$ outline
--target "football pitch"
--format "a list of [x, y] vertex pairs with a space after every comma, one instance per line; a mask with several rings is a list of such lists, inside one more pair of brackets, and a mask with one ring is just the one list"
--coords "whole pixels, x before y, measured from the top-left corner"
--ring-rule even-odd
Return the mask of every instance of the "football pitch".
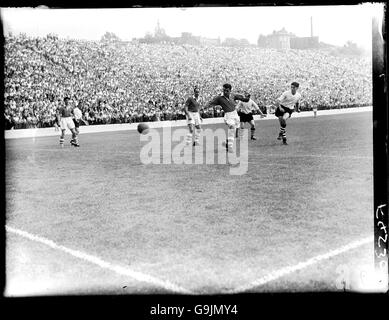
[[[209, 294], [251, 292], [339, 291], [344, 270], [350, 271], [351, 279], [359, 276], [373, 261], [373, 157], [372, 112], [364, 112], [288, 119], [288, 146], [283, 146], [277, 138], [279, 127], [277, 119], [256, 122], [256, 141], [248, 141], [248, 171], [241, 175], [230, 175], [230, 164], [143, 164], [140, 160], [141, 141], [137, 131], [84, 134], [80, 134], [80, 149], [70, 146], [67, 132], [64, 149], [59, 148], [59, 136], [6, 140], [6, 296], [102, 294]], [[203, 125], [204, 129], [226, 128], [223, 124]]]

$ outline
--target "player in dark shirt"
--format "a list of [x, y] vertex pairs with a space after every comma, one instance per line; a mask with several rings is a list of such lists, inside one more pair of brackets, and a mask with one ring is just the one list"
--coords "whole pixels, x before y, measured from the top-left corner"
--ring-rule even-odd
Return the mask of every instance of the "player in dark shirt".
[[186, 141], [187, 145], [191, 144], [194, 133], [194, 139], [193, 146], [199, 145], [199, 138], [201, 130], [200, 123], [201, 118], [199, 113], [200, 105], [198, 101], [200, 91], [196, 86], [194, 89], [194, 95], [187, 99], [184, 107], [184, 111], [186, 115], [189, 132], [187, 135], [187, 139]]
[[214, 99], [207, 103], [206, 108], [213, 107], [217, 105], [221, 106], [224, 112], [224, 120], [228, 127], [227, 141], [226, 146], [227, 151], [233, 152], [233, 144], [235, 139], [236, 131], [240, 125], [240, 118], [238, 114], [236, 109], [237, 105], [237, 101], [249, 102], [249, 98], [239, 94], [232, 94], [231, 92], [232, 86], [227, 83], [223, 85], [223, 94], [216, 97]]
[[80, 147], [79, 146], [77, 135], [75, 128], [75, 125], [72, 118], [72, 108], [70, 104], [69, 103], [70, 98], [65, 96], [64, 101], [64, 106], [59, 107], [57, 114], [57, 120], [59, 124], [60, 122], [61, 131], [60, 142], [60, 146], [63, 147], [66, 128], [68, 128], [72, 133], [72, 138], [70, 141], [71, 144], [76, 147]]

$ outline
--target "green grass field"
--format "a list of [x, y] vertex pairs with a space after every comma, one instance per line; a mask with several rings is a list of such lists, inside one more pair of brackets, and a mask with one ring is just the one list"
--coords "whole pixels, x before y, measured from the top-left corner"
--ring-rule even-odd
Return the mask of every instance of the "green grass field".
[[[373, 234], [373, 164], [372, 113], [363, 113], [289, 119], [287, 128], [289, 146], [284, 146], [276, 139], [279, 127], [277, 119], [257, 122], [256, 141], [249, 141], [248, 171], [245, 175], [230, 176], [228, 164], [205, 165], [142, 164], [139, 155], [142, 144], [136, 131], [86, 134], [80, 134], [80, 148], [71, 147], [67, 133], [65, 147], [60, 149], [58, 136], [6, 140], [6, 225], [52, 241], [58, 245], [96, 257], [111, 264], [173, 283], [195, 294], [223, 293], [250, 284], [276, 270], [302, 262]], [[172, 293], [168, 288], [102, 268], [98, 265], [11, 232], [7, 232], [6, 250], [6, 294], [14, 295]], [[337, 267], [343, 265], [354, 268], [371, 264], [373, 257], [373, 243], [362, 246], [248, 290], [252, 292], [285, 291], [336, 291]], [[225, 128], [221, 125], [206, 125], [204, 128]]]

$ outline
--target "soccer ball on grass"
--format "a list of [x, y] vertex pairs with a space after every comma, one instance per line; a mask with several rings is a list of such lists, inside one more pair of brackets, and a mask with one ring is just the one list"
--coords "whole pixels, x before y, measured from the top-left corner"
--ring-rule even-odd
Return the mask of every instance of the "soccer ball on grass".
[[140, 125], [139, 123], [137, 129], [140, 134], [147, 134], [149, 132], [149, 128], [150, 129], [148, 125], [144, 123], [140, 123]]

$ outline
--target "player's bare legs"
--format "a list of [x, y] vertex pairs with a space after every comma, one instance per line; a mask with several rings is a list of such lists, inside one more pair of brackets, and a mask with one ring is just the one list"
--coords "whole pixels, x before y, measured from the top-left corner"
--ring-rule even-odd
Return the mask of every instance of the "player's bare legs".
[[189, 132], [187, 135], [186, 140], [186, 144], [189, 145], [192, 143], [192, 138], [194, 131], [194, 124], [190, 123], [192, 124], [188, 124]]
[[199, 140], [201, 129], [200, 125], [198, 124], [196, 125], [195, 126], [195, 132], [194, 130], [195, 139], [193, 144], [194, 146], [199, 145]]
[[284, 116], [280, 116], [278, 117], [280, 125], [280, 130], [279, 134], [278, 139], [279, 140], [283, 139], [285, 137], [286, 139], [286, 122], [283, 117]]
[[244, 127], [244, 123], [242, 122], [240, 122], [240, 127], [236, 129], [236, 138], [242, 138], [242, 135]]
[[75, 128], [69, 130], [72, 132], [72, 137], [71, 144], [74, 146], [78, 147], [80, 146], [78, 142], [78, 136], [77, 132]]
[[[76, 128], [74, 129], [76, 133], [77, 137], [79, 134], [79, 128], [78, 127], [74, 127]], [[71, 138], [70, 142], [73, 146], [74, 141], [75, 142], [76, 142], [72, 136], [72, 140]]]
[[233, 152], [233, 146], [235, 138], [236, 132], [236, 131], [239, 127], [235, 125], [228, 125], [227, 141], [226, 146], [226, 150], [229, 152]]
[[283, 140], [283, 144], [287, 145], [286, 132], [286, 118], [287, 120], [290, 116], [290, 114], [288, 113], [286, 113], [281, 116], [278, 117], [280, 125], [280, 132], [278, 138], [278, 140]]
[[60, 144], [61, 147], [65, 146], [64, 145], [64, 141], [65, 133], [66, 129], [61, 129]]
[[250, 122], [251, 130], [250, 128], [251, 134], [251, 140], [257, 140], [255, 136], [254, 137], [255, 131], [255, 124], [254, 120], [251, 120]]

